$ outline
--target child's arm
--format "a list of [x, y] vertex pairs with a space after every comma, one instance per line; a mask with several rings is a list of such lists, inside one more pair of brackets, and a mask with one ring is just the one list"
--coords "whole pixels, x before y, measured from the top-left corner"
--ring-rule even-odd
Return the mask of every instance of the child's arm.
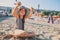
[[31, 7], [30, 12], [28, 16], [25, 16], [25, 18], [30, 18], [31, 17], [33, 12], [34, 12], [34, 9], [32, 8]]
[[17, 13], [18, 8], [21, 4], [22, 3], [18, 2], [16, 7], [14, 9], [13, 14], [16, 18], [20, 18], [19, 17]]

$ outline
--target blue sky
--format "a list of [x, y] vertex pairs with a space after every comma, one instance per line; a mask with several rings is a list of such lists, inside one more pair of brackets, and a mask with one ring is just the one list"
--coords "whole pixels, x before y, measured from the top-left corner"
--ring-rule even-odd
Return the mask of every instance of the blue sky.
[[[22, 2], [23, 3], [21, 4], [29, 8], [32, 7], [36, 9], [39, 3], [40, 5], [40, 9], [53, 10], [55, 10], [60, 11], [60, 0], [17, 0]], [[0, 0], [0, 5], [3, 6], [9, 6], [14, 7], [15, 5], [14, 6], [15, 0]]]

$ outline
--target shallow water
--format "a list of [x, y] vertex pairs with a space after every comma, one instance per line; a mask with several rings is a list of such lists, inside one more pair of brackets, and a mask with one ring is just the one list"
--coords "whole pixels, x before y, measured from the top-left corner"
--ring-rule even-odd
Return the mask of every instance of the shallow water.
[[0, 22], [8, 19], [12, 17], [6, 16], [8, 17], [0, 17]]

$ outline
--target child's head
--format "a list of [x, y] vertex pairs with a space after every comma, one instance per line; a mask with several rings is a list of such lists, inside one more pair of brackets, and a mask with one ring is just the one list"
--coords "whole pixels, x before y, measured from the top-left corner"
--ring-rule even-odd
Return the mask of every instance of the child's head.
[[26, 13], [26, 8], [23, 6], [21, 6], [18, 12], [20, 16], [24, 16]]

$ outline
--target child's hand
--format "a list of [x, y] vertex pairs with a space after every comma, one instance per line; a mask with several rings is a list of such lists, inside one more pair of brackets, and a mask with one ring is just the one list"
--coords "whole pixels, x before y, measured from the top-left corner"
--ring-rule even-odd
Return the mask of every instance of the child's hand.
[[21, 2], [19, 2], [18, 1], [17, 6], [21, 6]]

